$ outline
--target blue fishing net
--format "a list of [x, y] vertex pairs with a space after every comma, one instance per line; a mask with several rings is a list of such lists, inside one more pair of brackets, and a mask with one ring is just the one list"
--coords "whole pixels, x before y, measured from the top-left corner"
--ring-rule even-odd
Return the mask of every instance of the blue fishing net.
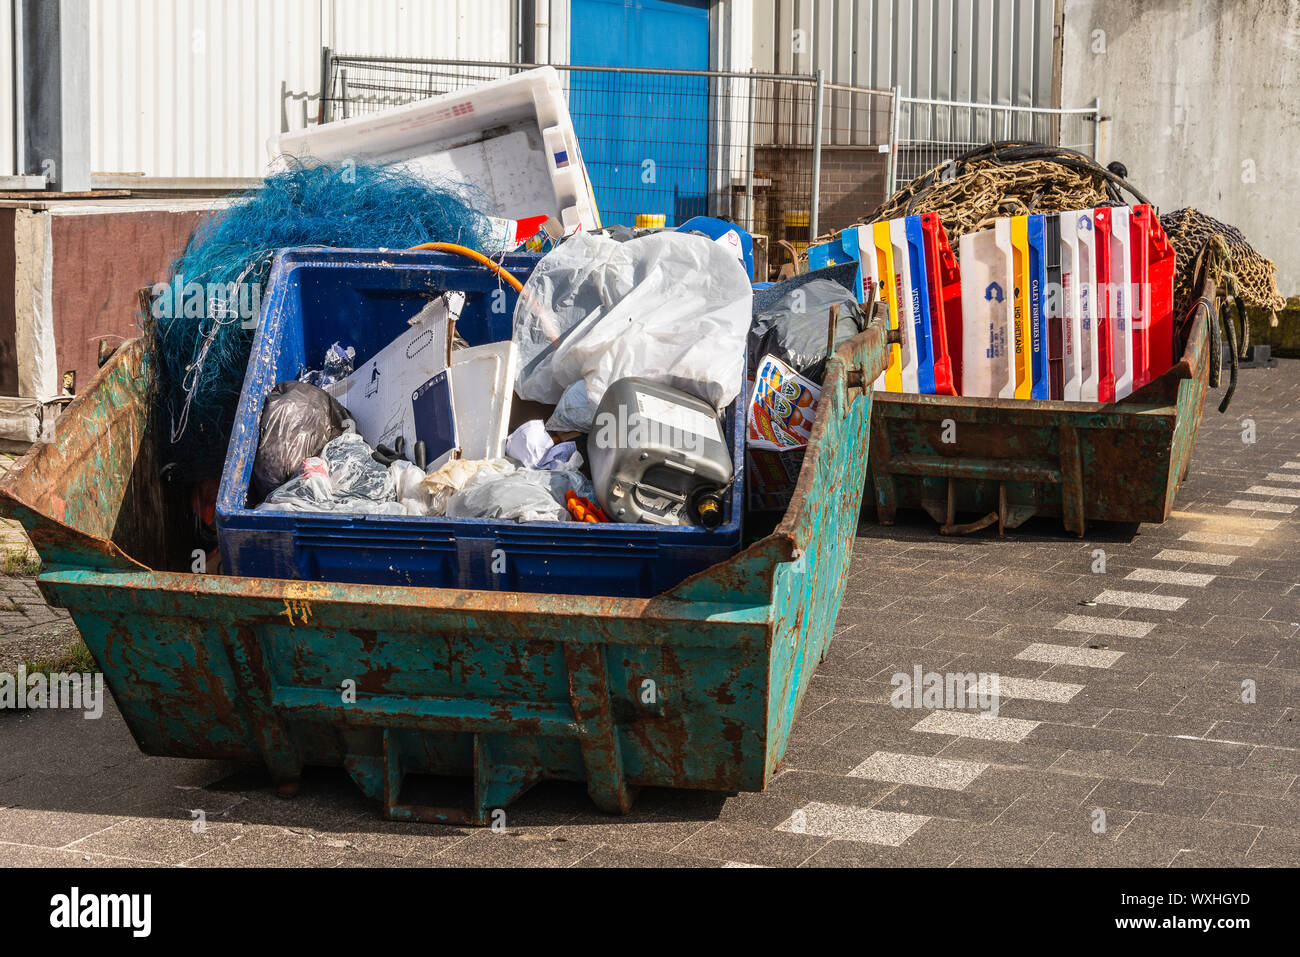
[[287, 158], [284, 170], [268, 177], [262, 186], [242, 194], [202, 223], [172, 267], [168, 283], [154, 287], [148, 337], [155, 373], [155, 411], [163, 440], [162, 458], [189, 479], [219, 475], [254, 336], [261, 296], [276, 251], [287, 247], [313, 245], [340, 248], [405, 248], [426, 242], [454, 242], [482, 252], [492, 232], [487, 217], [469, 205], [475, 199], [462, 187], [427, 180], [405, 170], [362, 164], [324, 164]]

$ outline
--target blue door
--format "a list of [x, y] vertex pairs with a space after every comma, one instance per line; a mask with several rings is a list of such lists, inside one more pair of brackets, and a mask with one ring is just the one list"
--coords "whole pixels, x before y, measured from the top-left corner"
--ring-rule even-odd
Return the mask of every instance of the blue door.
[[[574, 71], [570, 78], [570, 109], [603, 223], [633, 225], [636, 214], [663, 214], [670, 227], [707, 212], [709, 128], [709, 78], [648, 74]], [[709, 69], [709, 0], [571, 0], [570, 62], [578, 66], [637, 67], [703, 70]]]

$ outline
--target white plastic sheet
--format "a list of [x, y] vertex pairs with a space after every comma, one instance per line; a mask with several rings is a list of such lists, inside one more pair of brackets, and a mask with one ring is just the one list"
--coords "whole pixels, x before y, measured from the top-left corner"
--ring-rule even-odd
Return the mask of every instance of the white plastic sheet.
[[505, 474], [515, 471], [515, 466], [505, 459], [471, 460], [456, 459], [448, 462], [434, 472], [429, 473], [421, 484], [430, 497], [430, 515], [444, 515], [448, 500], [481, 474]]
[[591, 498], [594, 494], [590, 483], [580, 472], [567, 470], [553, 471], [521, 469], [505, 474], [481, 473], [447, 502], [446, 515], [451, 518], [482, 518], [525, 522], [544, 521], [570, 521], [570, 516], [564, 501], [566, 491], [571, 490], [582, 497]]
[[[318, 459], [308, 459], [311, 465], [295, 474], [290, 480], [273, 491], [257, 510], [279, 510], [317, 512], [402, 514], [406, 511], [396, 499], [394, 476], [389, 469], [372, 458], [372, 451], [359, 434], [345, 432], [326, 444]], [[322, 460], [329, 479], [322, 481], [318, 461]]]
[[744, 376], [744, 347], [751, 319], [752, 292], [746, 273], [730, 250], [702, 236], [663, 231], [622, 242], [599, 235], [577, 233], [540, 261], [519, 299], [514, 318], [514, 340], [521, 350], [517, 392], [521, 398], [553, 404], [565, 396], [563, 423], [582, 431], [590, 430], [595, 409], [609, 384], [623, 377], [640, 376], [678, 388], [722, 408], [737, 398]]

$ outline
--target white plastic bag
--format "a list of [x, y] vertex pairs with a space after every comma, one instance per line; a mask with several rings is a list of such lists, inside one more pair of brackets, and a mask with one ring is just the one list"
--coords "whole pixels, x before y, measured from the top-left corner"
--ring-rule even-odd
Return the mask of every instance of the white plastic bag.
[[442, 467], [431, 473], [423, 480], [422, 485], [429, 497], [429, 515], [443, 515], [449, 499], [482, 473], [498, 475], [505, 474], [515, 471], [515, 465], [503, 459], [493, 459], [472, 461], [456, 459], [445, 463]]
[[586, 233], [576, 233], [538, 263], [520, 297], [514, 317], [514, 340], [520, 348], [520, 368], [516, 392], [525, 399], [554, 404], [576, 382], [585, 381], [585, 403], [576, 401], [576, 389], [566, 407], [566, 424], [590, 431], [592, 416], [610, 382], [638, 375], [687, 391], [722, 409], [736, 398], [744, 378], [744, 350], [751, 319], [752, 291], [744, 269], [729, 250], [702, 236], [663, 231], [622, 242]]
[[[388, 468], [373, 459], [371, 449], [356, 432], [345, 432], [326, 444], [319, 458], [306, 460], [304, 469], [271, 493], [257, 510], [324, 511], [354, 514], [369, 513], [402, 514], [405, 510], [396, 500], [394, 478]], [[319, 464], [322, 460], [329, 480], [322, 479]]]
[[525, 422], [507, 437], [505, 445], [506, 454], [526, 468], [535, 468], [551, 449], [554, 443], [548, 434], [544, 424], [539, 418]]
[[391, 463], [388, 468], [394, 485], [394, 491], [397, 501], [402, 507], [404, 513], [409, 515], [426, 516], [430, 514], [431, 504], [431, 497], [423, 485], [426, 475], [424, 471], [412, 462], [404, 460], [398, 460]]
[[507, 474], [482, 473], [447, 502], [446, 515], [451, 518], [482, 518], [525, 522], [542, 521], [569, 521], [570, 517], [565, 500], [565, 493], [571, 489], [580, 496], [591, 498], [594, 494], [590, 483], [580, 472], [567, 470], [553, 471], [521, 469]]

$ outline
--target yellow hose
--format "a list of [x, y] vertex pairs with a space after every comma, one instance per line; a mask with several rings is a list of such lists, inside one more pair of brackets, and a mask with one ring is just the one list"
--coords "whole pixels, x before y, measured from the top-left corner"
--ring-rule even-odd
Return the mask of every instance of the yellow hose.
[[430, 242], [411, 247], [412, 250], [431, 250], [448, 252], [457, 254], [473, 260], [491, 269], [518, 293], [523, 293], [523, 284], [507, 271], [499, 266], [490, 259], [477, 251], [457, 244], [441, 242]]

